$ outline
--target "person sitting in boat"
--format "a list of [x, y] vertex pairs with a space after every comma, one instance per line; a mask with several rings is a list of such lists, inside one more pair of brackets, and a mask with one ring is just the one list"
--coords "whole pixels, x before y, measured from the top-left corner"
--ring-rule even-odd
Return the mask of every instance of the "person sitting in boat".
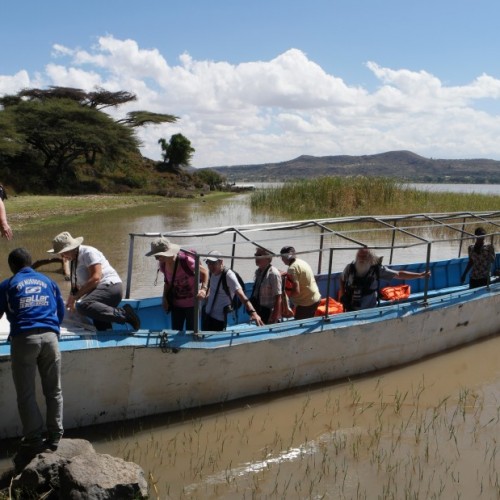
[[251, 320], [256, 322], [257, 326], [263, 326], [264, 324], [261, 318], [253, 306], [249, 298], [247, 298], [234, 272], [230, 269], [225, 268], [223, 263], [222, 254], [218, 251], [214, 250], [209, 253], [205, 261], [208, 267], [210, 274], [208, 292], [208, 296], [203, 317], [203, 330], [214, 331], [221, 331], [225, 329], [227, 324], [227, 314], [231, 311], [233, 297], [237, 294], [241, 302], [246, 308]]
[[382, 265], [382, 257], [378, 257], [373, 251], [367, 248], [360, 248], [357, 252], [355, 260], [346, 266], [340, 277], [340, 284], [339, 295], [345, 311], [353, 311], [376, 307], [378, 300], [378, 294], [381, 280], [390, 281], [394, 279], [400, 279], [404, 280], [424, 278], [430, 277], [430, 271], [426, 271], [418, 273], [402, 270], [394, 270]]
[[130, 305], [126, 304], [123, 308], [118, 306], [122, 299], [122, 282], [118, 274], [101, 252], [92, 246], [82, 245], [83, 237], [73, 238], [69, 232], [62, 232], [53, 239], [53, 248], [47, 252], [59, 254], [63, 259], [70, 261], [71, 291], [66, 303], [67, 310], [77, 312], [92, 319], [95, 327], [99, 331], [111, 329], [113, 321], [120, 324], [129, 323], [135, 331], [140, 329], [140, 319]]
[[286, 272], [288, 281], [291, 282], [290, 290], [287, 292], [295, 307], [295, 311], [294, 315], [295, 319], [304, 319], [314, 317], [317, 308], [321, 299], [321, 295], [312, 270], [309, 264], [303, 260], [296, 257], [296, 251], [294, 247], [290, 246], [284, 246], [280, 252], [283, 263], [289, 267]]
[[263, 248], [257, 247], [255, 254], [255, 260], [257, 268], [255, 275], [255, 280], [250, 300], [261, 319], [266, 324], [276, 323], [281, 319], [282, 297], [282, 279], [279, 270], [271, 264], [272, 260], [272, 252]]
[[[179, 245], [172, 243], [164, 236], [151, 241], [151, 249], [145, 256], [154, 256], [159, 262], [159, 270], [164, 274], [164, 286], [162, 300], [162, 306], [166, 313], [171, 312], [171, 324], [173, 330], [183, 330], [185, 325], [187, 330], [194, 330], [195, 272], [195, 259], [191, 253], [182, 251]], [[206, 299], [209, 275], [206, 267], [200, 266], [199, 270], [201, 286], [197, 295], [198, 300]]]
[[491, 268], [492, 264], [495, 260], [495, 250], [493, 245], [484, 243], [486, 232], [484, 228], [478, 227], [475, 231], [476, 240], [474, 244], [469, 246], [468, 249], [469, 260], [461, 278], [462, 285], [464, 283], [468, 272], [472, 269], [469, 282], [469, 288], [475, 288], [488, 285], [489, 283]]

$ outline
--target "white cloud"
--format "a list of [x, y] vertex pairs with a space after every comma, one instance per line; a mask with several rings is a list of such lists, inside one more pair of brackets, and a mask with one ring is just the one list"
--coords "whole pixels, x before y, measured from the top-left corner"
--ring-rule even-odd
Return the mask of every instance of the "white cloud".
[[24, 88], [29, 87], [30, 83], [29, 73], [23, 70], [11, 76], [9, 75], [0, 75], [0, 95], [9, 94], [13, 94]]
[[181, 132], [189, 138], [196, 150], [193, 162], [196, 166], [231, 165], [287, 160], [299, 155], [371, 154], [396, 149], [407, 149], [426, 156], [446, 158], [498, 157], [497, 138], [500, 134], [500, 116], [480, 107], [486, 102], [497, 103], [500, 98], [500, 81], [484, 74], [464, 86], [446, 86], [436, 76], [424, 71], [385, 68], [368, 61], [366, 65], [380, 83], [373, 93], [327, 73], [299, 49], [291, 49], [268, 61], [256, 61], [234, 64], [222, 61], [196, 60], [186, 53], [180, 55], [178, 61], [169, 63], [157, 49], [140, 47], [134, 40], [121, 40], [104, 35], [88, 50], [54, 45], [52, 55], [58, 63], [48, 62], [43, 72], [32, 77], [24, 70], [12, 76], [0, 74], [0, 94], [13, 93], [25, 87], [54, 85], [71, 86], [90, 90], [99, 86], [111, 90], [126, 90], [137, 94], [137, 101], [112, 112], [118, 117], [135, 108], [179, 115], [180, 122], [145, 128], [140, 132], [144, 155], [159, 160], [158, 138]]

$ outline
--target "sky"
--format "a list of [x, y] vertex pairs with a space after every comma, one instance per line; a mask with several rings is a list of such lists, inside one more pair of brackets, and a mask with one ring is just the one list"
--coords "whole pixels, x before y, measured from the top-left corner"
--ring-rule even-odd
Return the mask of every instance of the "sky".
[[487, 158], [500, 160], [500, 2], [496, 0], [242, 0], [88, 0], [82, 2], [67, 0], [1, 0], [0, 57], [0, 95], [14, 94], [24, 88], [73, 87], [89, 91], [98, 88], [135, 93], [137, 100], [111, 112], [118, 119], [130, 111], [145, 110], [179, 116], [177, 123], [149, 126], [139, 131], [142, 153], [150, 159], [162, 159], [158, 140], [181, 132], [194, 146], [193, 167], [206, 167], [288, 161], [301, 155], [364, 155], [404, 149], [429, 158]]

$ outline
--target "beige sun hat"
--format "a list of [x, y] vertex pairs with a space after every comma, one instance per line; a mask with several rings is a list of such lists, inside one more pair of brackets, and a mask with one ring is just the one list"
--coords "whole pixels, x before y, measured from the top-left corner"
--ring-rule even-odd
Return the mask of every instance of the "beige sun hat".
[[165, 237], [160, 237], [155, 239], [151, 243], [151, 250], [144, 256], [160, 256], [171, 257], [177, 255], [180, 249], [179, 245], [172, 243]]
[[56, 253], [58, 254], [72, 250], [79, 247], [83, 241], [83, 237], [73, 238], [69, 232], [62, 232], [56, 236], [53, 240], [53, 249], [48, 250], [47, 253]]

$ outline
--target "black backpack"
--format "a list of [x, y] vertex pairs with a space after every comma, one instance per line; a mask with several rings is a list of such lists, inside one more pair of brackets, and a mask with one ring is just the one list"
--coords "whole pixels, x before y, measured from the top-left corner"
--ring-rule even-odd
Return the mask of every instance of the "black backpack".
[[[227, 275], [228, 269], [224, 269], [222, 273], [221, 280], [222, 287], [229, 298], [231, 299], [229, 288], [227, 282]], [[233, 310], [237, 310], [243, 305], [238, 295], [236, 292], [233, 298], [232, 297], [231, 303]], [[236, 271], [232, 270], [236, 277], [244, 293], [245, 291], [245, 283], [240, 275]]]

